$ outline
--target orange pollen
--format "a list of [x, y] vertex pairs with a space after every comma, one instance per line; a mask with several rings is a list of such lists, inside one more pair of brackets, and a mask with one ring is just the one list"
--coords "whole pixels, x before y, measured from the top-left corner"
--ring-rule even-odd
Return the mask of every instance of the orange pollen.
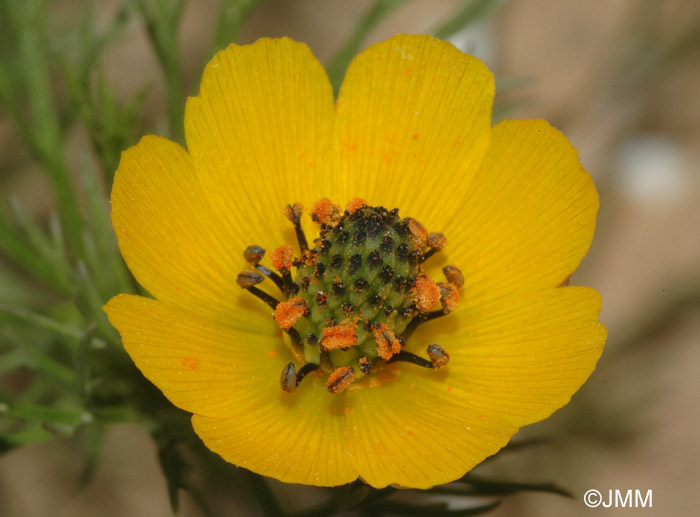
[[293, 257], [293, 251], [292, 246], [288, 244], [285, 244], [273, 250], [270, 254], [270, 260], [274, 268], [283, 273], [287, 273], [291, 270]]
[[447, 240], [444, 234], [437, 232], [433, 232], [428, 235], [427, 239], [427, 243], [428, 247], [438, 250], [442, 250], [447, 244]]
[[323, 224], [335, 224], [340, 220], [341, 214], [340, 208], [332, 203], [329, 199], [323, 198], [314, 203], [311, 210], [311, 216], [313, 221]]
[[416, 249], [423, 250], [426, 246], [428, 238], [428, 233], [424, 226], [419, 222], [412, 218], [406, 218], [405, 221], [408, 221], [408, 226], [409, 230], [412, 235]]
[[354, 327], [343, 325], [338, 325], [324, 328], [322, 334], [322, 345], [324, 349], [328, 350], [343, 349], [347, 349], [355, 345], [357, 341], [357, 334]]
[[294, 297], [288, 301], [279, 303], [275, 310], [274, 317], [277, 324], [283, 330], [287, 331], [307, 312], [308, 308], [305, 302], [300, 297]]
[[352, 367], [345, 366], [337, 368], [331, 372], [327, 380], [326, 385], [329, 392], [336, 394], [346, 390], [351, 385], [355, 378], [355, 373]]
[[374, 339], [377, 345], [378, 355], [385, 360], [389, 360], [394, 355], [400, 352], [401, 346], [393, 331], [389, 330], [386, 324], [382, 324], [373, 330]]
[[443, 272], [446, 278], [450, 284], [452, 284], [459, 289], [463, 287], [464, 283], [464, 277], [460, 270], [456, 266], [450, 265], [443, 268]]
[[288, 205], [284, 208], [283, 213], [286, 218], [292, 222], [296, 222], [300, 221], [303, 210], [303, 206], [299, 203], [295, 203], [292, 205]]
[[416, 285], [415, 290], [417, 299], [416, 308], [421, 312], [427, 312], [435, 306], [440, 300], [440, 289], [433, 279], [428, 274], [421, 274], [416, 279]]
[[453, 311], [459, 306], [460, 296], [458, 290], [455, 286], [449, 283], [437, 283], [438, 287], [440, 291], [440, 301], [442, 305], [445, 312], [448, 313]]
[[351, 215], [359, 209], [366, 205], [366, 201], [364, 199], [358, 198], [353, 198], [348, 202], [346, 206], [346, 209]]

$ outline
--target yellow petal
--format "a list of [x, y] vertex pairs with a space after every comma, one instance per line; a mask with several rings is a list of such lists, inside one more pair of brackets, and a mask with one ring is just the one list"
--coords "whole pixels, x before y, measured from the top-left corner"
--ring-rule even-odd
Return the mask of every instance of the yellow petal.
[[542, 419], [565, 404], [591, 373], [602, 351], [606, 332], [597, 320], [600, 304], [600, 296], [591, 289], [573, 287], [550, 290], [493, 302], [461, 312], [458, 320], [452, 316], [427, 324], [411, 337], [409, 347], [418, 354], [431, 342], [440, 342], [451, 356], [450, 363], [440, 371], [421, 370], [412, 365], [402, 364], [395, 381], [376, 388], [353, 391], [353, 404], [348, 414], [348, 451], [362, 478], [372, 486], [380, 487], [393, 483], [411, 487], [424, 488], [456, 479], [505, 445], [519, 427]]
[[480, 299], [501, 296], [532, 288], [555, 287], [574, 271], [589, 248], [593, 235], [598, 207], [598, 196], [590, 176], [581, 166], [576, 151], [563, 135], [544, 121], [504, 121], [494, 127], [490, 147], [483, 164], [473, 182], [461, 213], [442, 230], [448, 237], [448, 260], [462, 269], [466, 282], [462, 291], [465, 298]]
[[280, 375], [284, 366], [292, 359], [270, 319], [252, 312], [245, 314], [245, 321], [226, 325], [200, 317], [157, 301], [130, 295], [118, 295], [105, 306], [110, 322], [119, 330], [125, 348], [139, 369], [176, 406], [194, 413], [193, 425], [207, 446], [230, 462], [285, 481], [321, 485], [336, 485], [350, 482], [358, 476], [346, 459], [343, 442], [343, 410], [337, 406], [339, 401], [326, 391], [324, 379], [309, 375], [296, 393], [290, 395], [280, 389]]
[[284, 482], [308, 484], [320, 486], [335, 486], [351, 482], [357, 478], [357, 473], [348, 460], [344, 445], [344, 415], [340, 410], [330, 413], [334, 406], [328, 407], [328, 394], [322, 384], [315, 389], [305, 382], [294, 395], [281, 392], [278, 384], [276, 395], [267, 394], [269, 398], [255, 397], [246, 403], [231, 418], [220, 419], [194, 415], [192, 420], [195, 431], [208, 448], [222, 456], [225, 460], [260, 474], [276, 478]]
[[236, 275], [246, 265], [241, 255], [243, 250], [230, 247], [231, 236], [226, 234], [207, 208], [202, 189], [195, 176], [189, 155], [178, 145], [160, 137], [146, 136], [139, 143], [123, 153], [115, 178], [111, 198], [113, 225], [121, 252], [131, 271], [142, 286], [159, 299], [210, 317], [230, 318], [237, 313], [237, 304], [243, 293], [235, 284]]
[[334, 107], [332, 90], [325, 71], [306, 46], [284, 38], [279, 40], [262, 39], [251, 45], [243, 46], [232, 45], [217, 54], [207, 66], [202, 77], [199, 96], [187, 100], [185, 123], [187, 145], [211, 210], [217, 218], [217, 223], [225, 226], [232, 237], [228, 245], [241, 250], [251, 243], [270, 248], [277, 246], [292, 236], [291, 225], [283, 218], [282, 211], [286, 204], [300, 202], [307, 208], [320, 196], [329, 175], [329, 150]]
[[[251, 312], [244, 321], [232, 321], [228, 324], [222, 324], [155, 300], [133, 295], [117, 295], [104, 306], [110, 321], [121, 334], [123, 345], [137, 366], [150, 381], [160, 388], [174, 405], [191, 412], [221, 417], [230, 415], [240, 403], [244, 393], [259, 379], [273, 384], [285, 361], [277, 356], [278, 352], [286, 352], [268, 319]], [[273, 373], [271, 379], [261, 379], [262, 372], [269, 368]]]
[[334, 134], [334, 190], [343, 200], [355, 197], [365, 198], [370, 204], [383, 205], [390, 209], [398, 207], [403, 215], [417, 218], [431, 230], [438, 230], [461, 206], [461, 201], [482, 159], [488, 144], [494, 87], [492, 74], [481, 61], [458, 50], [450, 44], [425, 35], [400, 35], [372, 46], [355, 58], [348, 69], [337, 101], [337, 118]]

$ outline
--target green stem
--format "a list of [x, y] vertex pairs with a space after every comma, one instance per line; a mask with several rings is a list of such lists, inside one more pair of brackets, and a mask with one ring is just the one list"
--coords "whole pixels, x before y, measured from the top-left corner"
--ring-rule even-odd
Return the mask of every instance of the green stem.
[[62, 133], [58, 118], [58, 114], [51, 87], [50, 69], [46, 46], [46, 41], [41, 37], [45, 32], [45, 6], [43, 0], [11, 0], [8, 5], [9, 19], [14, 24], [18, 38], [18, 59], [30, 113], [31, 123], [21, 125], [29, 125], [33, 128], [29, 135], [30, 147], [48, 174], [53, 188], [60, 214], [71, 248], [76, 252], [80, 250], [81, 221], [76, 193], [70, 177], [70, 173], [62, 154]]
[[347, 39], [341, 48], [330, 61], [326, 67], [327, 71], [335, 92], [337, 94], [346, 69], [352, 59], [358, 51], [362, 42], [367, 34], [383, 19], [397, 8], [409, 0], [375, 0], [371, 7], [366, 11], [362, 17], [355, 25], [351, 34]]
[[507, 0], [471, 0], [464, 3], [463, 7], [450, 17], [450, 19], [438, 28], [432, 32], [434, 36], [441, 39], [446, 39], [473, 23], [489, 16]]

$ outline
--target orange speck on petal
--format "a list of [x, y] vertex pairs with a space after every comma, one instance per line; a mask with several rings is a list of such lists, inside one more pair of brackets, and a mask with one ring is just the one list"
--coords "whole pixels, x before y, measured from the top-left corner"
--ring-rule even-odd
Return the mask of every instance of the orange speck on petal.
[[389, 330], [386, 324], [381, 324], [374, 329], [373, 332], [374, 338], [377, 345], [378, 354], [382, 359], [387, 360], [389, 359], [394, 355], [400, 352], [401, 346], [399, 341], [393, 331]]
[[191, 370], [193, 370], [197, 368], [199, 364], [199, 360], [195, 357], [191, 356], [193, 357], [183, 357], [181, 360], [181, 364]]
[[292, 266], [293, 252], [292, 246], [288, 244], [285, 244], [273, 250], [270, 254], [270, 260], [274, 268], [283, 273], [289, 272]]
[[326, 198], [322, 198], [314, 203], [311, 210], [311, 216], [314, 222], [325, 224], [334, 224], [341, 218], [341, 212], [339, 207]]
[[417, 140], [419, 138], [419, 134], [417, 133], [413, 133], [412, 135], [412, 139], [415, 140]]
[[274, 317], [277, 324], [281, 329], [288, 330], [306, 313], [308, 309], [306, 303], [300, 297], [295, 297], [288, 301], [279, 303], [275, 310]]
[[366, 201], [364, 199], [358, 198], [353, 198], [348, 202], [346, 206], [346, 210], [351, 214], [352, 214], [365, 205], [366, 205]]
[[271, 357], [275, 357], [277, 354], [277, 352], [272, 350], [271, 349], [268, 353]]
[[354, 327], [346, 325], [338, 325], [324, 328], [322, 334], [322, 345], [326, 350], [343, 349], [349, 348], [356, 344], [357, 340], [357, 334]]
[[420, 312], [426, 312], [433, 308], [440, 300], [440, 289], [434, 280], [428, 274], [421, 274], [416, 279], [415, 293], [417, 298], [416, 307]]

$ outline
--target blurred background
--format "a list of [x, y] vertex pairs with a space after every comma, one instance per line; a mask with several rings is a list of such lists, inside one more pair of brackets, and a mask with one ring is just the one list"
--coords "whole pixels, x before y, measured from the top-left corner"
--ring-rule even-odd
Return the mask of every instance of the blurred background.
[[[427, 0], [280, 0], [223, 2], [215, 0], [176, 2], [51, 0], [37, 40], [12, 37], [14, 0], [0, 0], [0, 45], [6, 66], [0, 84], [0, 185], [4, 226], [55, 236], [56, 178], [49, 170], [65, 168], [84, 196], [97, 192], [104, 201], [120, 149], [133, 145], [144, 132], [180, 137], [177, 118], [186, 94], [195, 94], [204, 62], [228, 42], [250, 43], [263, 36], [287, 36], [306, 43], [339, 79], [348, 59], [359, 49], [397, 33], [433, 33], [482, 58], [496, 74], [498, 90], [495, 118], [545, 118], [570, 138], [599, 189], [601, 204], [596, 239], [572, 283], [594, 287], [603, 294], [602, 322], [610, 329], [607, 347], [596, 371], [570, 404], [546, 421], [523, 429], [515, 439], [531, 444], [505, 453], [477, 469], [482, 475], [531, 483], [554, 482], [573, 494], [572, 499], [549, 493], [526, 492], [507, 497], [490, 516], [611, 515], [630, 510], [585, 507], [582, 496], [587, 489], [653, 491], [653, 508], [637, 509], [645, 515], [692, 515], [700, 505], [700, 410], [700, 170], [700, 3], [687, 1], [617, 0], [517, 0], [503, 1]], [[76, 335], [63, 323], [77, 320], [65, 301], [66, 285], [90, 278], [90, 261], [58, 278], [26, 263], [3, 226], [4, 250], [0, 255], [0, 428], [9, 433], [0, 458], [0, 514], [10, 516], [172, 516], [168, 485], [179, 502], [178, 516], [264, 514], [248, 494], [258, 481], [220, 464], [203, 468], [189, 451], [171, 458], [137, 419], [116, 415], [94, 434], [82, 420], [60, 413], [48, 425], [33, 400], [21, 415], [9, 402], [15, 394], [47, 390], [46, 375], [73, 375], [37, 360], [37, 348], [60, 365], [62, 351], [56, 340], [72, 338], [78, 346], [111, 346], [102, 321]], [[13, 95], [42, 96], [31, 90], [12, 92], [8, 72], [32, 45], [47, 45], [46, 56], [66, 56], [66, 62], [48, 60], [52, 95], [60, 109], [54, 120], [12, 101]], [[291, 509], [323, 500], [324, 491], [269, 482], [268, 487]], [[53, 164], [41, 152], [51, 141], [50, 124], [58, 128], [65, 166]], [[185, 462], [187, 480], [166, 479], [160, 465], [169, 461]], [[117, 280], [84, 292], [97, 306], [120, 286]], [[172, 14], [172, 24], [148, 24], [154, 13]], [[103, 168], [108, 173], [89, 180], [83, 171]], [[42, 428], [17, 430], [18, 422], [39, 422]], [[180, 91], [164, 79], [174, 72], [180, 80]], [[83, 94], [93, 99], [87, 107], [75, 101]], [[176, 41], [179, 59], [166, 43]], [[36, 129], [21, 126], [33, 116]]]

